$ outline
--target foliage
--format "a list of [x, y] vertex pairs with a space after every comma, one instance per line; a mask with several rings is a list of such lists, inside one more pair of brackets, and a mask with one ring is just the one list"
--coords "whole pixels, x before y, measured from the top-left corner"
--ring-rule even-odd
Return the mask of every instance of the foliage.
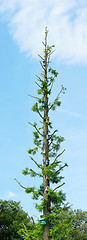
[[[26, 193], [32, 193], [32, 198], [37, 200], [42, 197], [41, 204], [36, 204], [36, 208], [43, 214], [43, 219], [47, 219], [47, 226], [42, 226], [44, 227], [38, 225], [38, 228], [30, 233], [29, 234], [30, 239], [40, 239], [40, 233], [39, 228], [43, 233], [43, 240], [49, 240], [49, 234], [53, 235], [51, 230], [50, 232], [50, 223], [51, 225], [53, 220], [56, 216], [54, 210], [58, 208], [58, 210], [63, 208], [65, 200], [66, 200], [65, 195], [61, 190], [57, 191], [64, 183], [60, 182], [63, 180], [61, 173], [66, 166], [69, 166], [65, 163], [63, 165], [62, 162], [58, 160], [65, 150], [65, 149], [60, 152], [61, 144], [64, 140], [64, 138], [57, 135], [57, 130], [54, 130], [53, 128], [51, 119], [49, 117], [49, 112], [52, 110], [56, 110], [57, 107], [60, 107], [61, 103], [60, 98], [61, 93], [65, 93], [66, 89], [62, 84], [60, 89], [53, 101], [50, 104], [50, 96], [52, 92], [53, 85], [55, 81], [58, 76], [58, 72], [50, 66], [51, 62], [50, 59], [51, 55], [54, 51], [54, 45], [48, 47], [47, 40], [47, 36], [48, 32], [46, 27], [45, 32], [45, 42], [43, 43], [44, 47], [44, 55], [43, 57], [39, 55], [40, 59], [40, 62], [42, 70], [40, 76], [36, 76], [37, 82], [35, 82], [39, 88], [37, 91], [38, 97], [36, 96], [34, 97], [36, 101], [32, 108], [33, 113], [37, 113], [40, 118], [39, 127], [36, 122], [34, 123], [29, 123], [34, 129], [33, 134], [33, 138], [34, 148], [29, 148], [28, 151], [30, 158], [35, 164], [39, 168], [39, 172], [32, 169], [27, 168], [23, 170], [24, 176], [28, 175], [32, 177], [40, 177], [41, 181], [40, 182], [43, 186], [43, 192], [40, 188], [38, 189], [33, 186], [24, 187], [16, 180], [20, 186], [24, 188]], [[36, 155], [39, 148], [41, 155], [41, 160], [40, 164], [34, 159], [32, 155]], [[53, 189], [53, 184], [58, 184], [58, 186]], [[38, 237], [35, 236], [39, 233]], [[26, 234], [26, 240], [27, 238], [27, 232]], [[54, 237], [54, 231], [53, 234]]]
[[22, 228], [23, 227], [23, 223], [28, 229], [30, 225], [30, 229], [31, 229], [32, 225], [32, 223], [27, 213], [25, 213], [20, 205], [20, 202], [16, 202], [11, 200], [7, 201], [0, 200], [0, 239], [3, 240], [17, 240], [17, 239], [21, 240], [24, 238], [18, 234], [18, 230]]
[[[56, 208], [55, 205], [51, 213], [51, 219], [52, 217], [50, 224], [50, 236], [52, 236], [51, 240], [66, 240], [64, 239], [71, 240], [87, 240], [87, 212], [77, 209], [79, 210], [72, 210], [72, 209], [67, 207], [67, 205], [61, 209], [58, 204]], [[33, 239], [31, 240], [36, 239], [41, 240], [43, 235], [43, 226], [42, 226], [37, 223], [33, 228], [31, 234], [31, 231], [24, 227], [19, 231], [24, 240]], [[49, 213], [48, 216], [49, 218]]]

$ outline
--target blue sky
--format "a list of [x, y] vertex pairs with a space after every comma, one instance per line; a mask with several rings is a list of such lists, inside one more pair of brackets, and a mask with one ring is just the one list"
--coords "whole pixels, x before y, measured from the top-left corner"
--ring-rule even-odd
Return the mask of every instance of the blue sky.
[[40, 119], [31, 110], [34, 100], [28, 97], [28, 93], [35, 95], [37, 88], [35, 84], [35, 75], [39, 74], [41, 70], [38, 57], [37, 56], [38, 52], [43, 54], [43, 46], [41, 42], [44, 40], [44, 29], [47, 25], [49, 30], [48, 39], [49, 44], [55, 44], [55, 52], [52, 58], [52, 65], [59, 73], [58, 80], [57, 80], [53, 89], [53, 99], [58, 92], [62, 83], [67, 89], [66, 94], [61, 96], [62, 106], [54, 113], [53, 111], [50, 115], [54, 128], [58, 129], [60, 135], [65, 137], [65, 141], [61, 146], [61, 150], [66, 149], [66, 150], [61, 159], [70, 166], [62, 172], [65, 177], [65, 184], [61, 189], [66, 193], [67, 201], [72, 204], [73, 209], [79, 208], [83, 210], [87, 210], [86, 204], [87, 202], [87, 150], [86, 151], [87, 145], [87, 1], [76, 0], [68, 1], [70, 0], [53, 1], [45, 1], [42, 3], [38, 0], [29, 1], [25, 0], [15, 1], [17, 0], [1, 0], [0, 3], [0, 85], [0, 107], [1, 111], [0, 124], [0, 157], [1, 161], [0, 174], [0, 199], [12, 199], [17, 201], [21, 201], [21, 204], [25, 210], [31, 215], [37, 214], [30, 196], [25, 194], [23, 190], [16, 183], [13, 179], [16, 177], [20, 182], [26, 186], [29, 186], [34, 184], [38, 186], [41, 180], [33, 179], [33, 180], [28, 177], [24, 177], [21, 173], [24, 168], [34, 166], [31, 162], [27, 153], [27, 149], [33, 145], [32, 134], [33, 129], [28, 125], [28, 121], [32, 122]]

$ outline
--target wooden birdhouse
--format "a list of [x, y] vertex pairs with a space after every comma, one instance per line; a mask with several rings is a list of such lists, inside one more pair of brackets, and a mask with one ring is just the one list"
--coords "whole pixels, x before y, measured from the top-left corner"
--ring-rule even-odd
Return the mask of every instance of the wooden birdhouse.
[[46, 62], [44, 60], [43, 62], [43, 66], [46, 66]]
[[47, 158], [46, 162], [46, 166], [49, 166], [49, 160]]
[[48, 211], [50, 211], [50, 206], [48, 206]]
[[49, 117], [46, 118], [46, 123], [50, 124], [49, 123]]
[[49, 178], [48, 173], [46, 176], [46, 180], [50, 179]]
[[42, 101], [42, 107], [46, 108], [46, 101]]
[[43, 149], [43, 153], [45, 154], [45, 149]]

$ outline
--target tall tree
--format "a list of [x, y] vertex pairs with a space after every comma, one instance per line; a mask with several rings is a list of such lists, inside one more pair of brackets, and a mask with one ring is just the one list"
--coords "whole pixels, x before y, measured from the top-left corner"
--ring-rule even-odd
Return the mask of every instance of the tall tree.
[[[43, 227], [43, 240], [47, 240], [51, 239], [51, 232], [53, 232], [49, 230], [53, 227], [55, 214], [55, 207], [60, 208], [64, 204], [65, 198], [65, 194], [63, 194], [61, 190], [57, 192], [57, 189], [61, 188], [61, 186], [65, 184], [60, 182], [63, 178], [60, 173], [67, 164], [61, 165], [61, 161], [58, 160], [65, 150], [65, 149], [59, 152], [60, 147], [60, 143], [64, 141], [64, 138], [56, 135], [58, 130], [52, 130], [53, 128], [52, 123], [49, 117], [50, 110], [55, 110], [58, 105], [58, 108], [61, 104], [60, 99], [60, 94], [65, 93], [65, 89], [62, 84], [60, 90], [55, 98], [52, 103], [49, 102], [52, 91], [53, 84], [55, 80], [58, 76], [58, 72], [52, 69], [50, 65], [51, 61], [50, 60], [51, 55], [54, 51], [54, 45], [48, 47], [47, 41], [47, 37], [48, 31], [45, 27], [45, 41], [43, 42], [44, 50], [44, 56], [40, 56], [40, 62], [42, 69], [40, 76], [36, 76], [37, 81], [35, 82], [39, 88], [37, 92], [39, 96], [30, 96], [35, 98], [36, 102], [32, 108], [32, 110], [38, 114], [40, 118], [40, 126], [37, 126], [37, 122], [31, 123], [29, 122], [30, 125], [34, 127], [35, 131], [33, 132], [34, 140], [35, 147], [33, 149], [29, 148], [28, 153], [30, 156], [30, 158], [36, 165], [40, 170], [40, 172], [36, 172], [35, 170], [27, 168], [23, 171], [23, 175], [29, 175], [33, 177], [39, 176], [42, 180], [41, 184], [38, 190], [35, 186], [31, 187], [24, 187], [15, 179], [22, 188], [24, 188], [26, 193], [32, 193], [33, 199], [37, 199], [42, 196], [41, 204], [36, 204], [36, 208], [43, 214], [39, 217], [43, 218], [39, 220], [39, 224]], [[41, 149], [42, 161], [39, 163], [31, 156], [37, 153], [38, 149]], [[60, 184], [57, 186], [52, 189], [52, 184]], [[41, 239], [39, 235], [37, 239]]]

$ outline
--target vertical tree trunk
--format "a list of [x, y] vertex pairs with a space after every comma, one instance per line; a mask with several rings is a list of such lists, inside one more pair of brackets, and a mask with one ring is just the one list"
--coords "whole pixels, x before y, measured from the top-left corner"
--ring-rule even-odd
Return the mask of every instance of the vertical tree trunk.
[[[49, 151], [47, 135], [48, 137], [48, 124], [46, 120], [48, 117], [48, 101], [47, 90], [46, 92], [47, 88], [46, 84], [45, 83], [44, 88], [44, 102], [46, 102], [46, 107], [44, 107], [44, 113], [43, 128], [43, 135], [44, 133], [43, 142], [43, 165], [45, 170], [46, 166], [46, 160], [48, 160], [48, 153]], [[50, 203], [49, 200], [47, 193], [47, 189], [49, 186], [49, 179], [46, 179], [46, 176], [43, 176], [43, 178], [44, 192], [43, 199], [47, 201], [46, 206], [43, 211], [43, 213], [45, 216], [46, 217], [48, 212], [48, 208]], [[47, 28], [45, 31], [45, 48], [44, 53], [45, 51], [45, 58], [44, 56], [45, 61], [44, 76], [44, 82], [47, 83]], [[49, 240], [49, 231], [50, 225], [49, 227], [49, 223], [47, 220], [47, 225], [44, 225], [43, 240]]]

